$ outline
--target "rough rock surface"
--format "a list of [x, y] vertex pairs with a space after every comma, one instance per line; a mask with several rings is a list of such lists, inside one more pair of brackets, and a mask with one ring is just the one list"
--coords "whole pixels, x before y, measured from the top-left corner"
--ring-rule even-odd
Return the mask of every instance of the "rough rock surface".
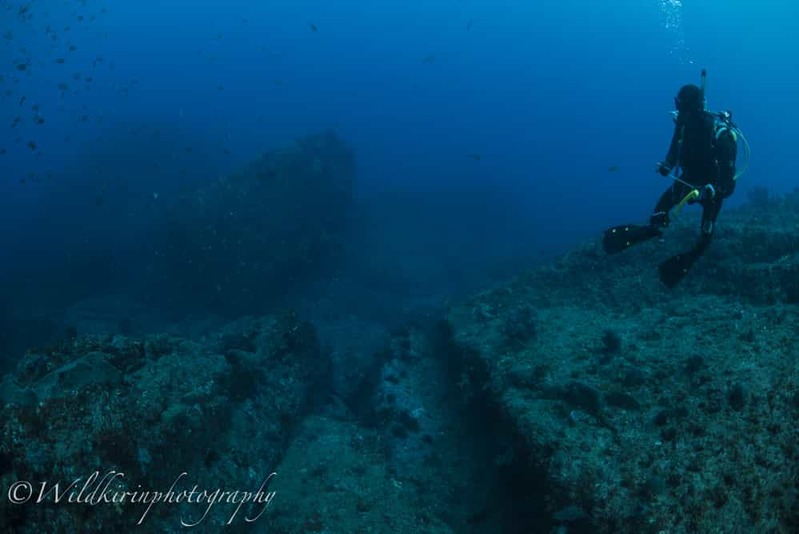
[[[94, 532], [133, 529], [148, 507], [140, 502], [85, 504], [90, 495], [99, 499], [107, 482], [112, 471], [123, 474], [107, 486], [113, 491], [166, 491], [174, 484], [177, 489], [256, 491], [271, 472], [275, 471], [298, 426], [317, 398], [327, 390], [327, 358], [319, 348], [313, 327], [291, 314], [233, 322], [204, 345], [161, 335], [138, 340], [121, 337], [83, 337], [24, 356], [16, 372], [0, 383], [0, 485], [6, 488], [25, 480], [38, 487], [60, 483], [63, 501], [55, 503], [55, 492], [41, 504], [12, 505], [4, 498], [0, 515], [0, 530], [34, 532]], [[141, 524], [157, 532], [180, 531], [180, 521], [199, 522], [207, 529], [221, 528], [236, 507], [220, 501], [203, 519], [204, 505], [184, 502], [155, 504]], [[65, 489], [77, 479], [76, 491], [90, 481], [81, 498]], [[70, 494], [84, 504], [67, 504]], [[233, 529], [242, 528], [243, 521], [233, 521]]]
[[722, 214], [711, 249], [678, 288], [669, 291], [657, 281], [657, 262], [693, 244], [698, 224], [688, 213], [669, 230], [663, 242], [652, 242], [614, 257], [605, 257], [597, 244], [589, 244], [554, 265], [523, 275], [510, 284], [481, 294], [452, 309], [447, 320], [453, 334], [450, 352], [470, 364], [461, 381], [477, 391], [486, 391], [520, 439], [515, 451], [519, 465], [540, 468], [542, 492], [548, 496], [547, 517], [538, 523], [540, 533], [556, 527], [572, 532], [795, 532], [799, 527], [796, 480], [799, 474], [795, 427], [799, 406], [797, 283], [799, 193], [784, 198]]

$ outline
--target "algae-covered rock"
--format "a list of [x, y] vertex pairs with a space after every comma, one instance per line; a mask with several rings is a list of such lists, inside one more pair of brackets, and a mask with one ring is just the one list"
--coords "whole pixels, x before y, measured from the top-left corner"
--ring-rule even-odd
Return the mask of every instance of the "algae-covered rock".
[[[799, 521], [797, 514], [795, 432], [799, 323], [796, 260], [799, 249], [795, 228], [799, 222], [799, 193], [769, 203], [723, 212], [711, 247], [677, 287], [669, 290], [657, 280], [657, 262], [692, 246], [697, 236], [696, 220], [687, 212], [666, 233], [662, 242], [651, 242], [608, 258], [594, 242], [584, 245], [552, 265], [533, 270], [496, 289], [479, 294], [450, 310], [447, 323], [453, 334], [446, 355], [458, 357], [468, 374], [461, 383], [476, 395], [482, 395], [507, 417], [505, 432], [514, 436], [514, 469], [533, 473], [547, 498], [544, 511], [536, 521], [536, 532], [566, 531], [593, 532], [794, 532]], [[518, 308], [534, 306], [535, 339], [525, 343], [507, 343], [507, 334], [518, 322]], [[607, 343], [607, 331], [619, 339]]]
[[[308, 413], [315, 398], [326, 391], [326, 354], [321, 351], [313, 327], [292, 314], [244, 320], [231, 324], [202, 344], [164, 335], [138, 340], [121, 337], [80, 337], [40, 353], [30, 353], [20, 362], [18, 371], [0, 383], [0, 486], [7, 488], [20, 481], [53, 484], [89, 488], [83, 496], [98, 487], [119, 492], [141, 489], [167, 491], [171, 486], [188, 491], [196, 484], [200, 489], [254, 491], [278, 465], [300, 421]], [[5, 508], [0, 515], [0, 530], [7, 532], [97, 532], [133, 530], [145, 515], [141, 528], [154, 532], [180, 531], [181, 519], [198, 522], [211, 532], [223, 527], [237, 507], [229, 503], [217, 503], [204, 519], [204, 508], [195, 503], [154, 506], [149, 512], [143, 502], [67, 504], [50, 495], [43, 504], [27, 503]]]

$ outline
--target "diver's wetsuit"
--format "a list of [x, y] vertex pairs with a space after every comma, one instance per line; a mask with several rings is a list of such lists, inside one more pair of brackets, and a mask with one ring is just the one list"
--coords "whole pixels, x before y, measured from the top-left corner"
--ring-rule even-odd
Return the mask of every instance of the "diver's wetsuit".
[[687, 117], [677, 122], [669, 150], [664, 164], [669, 170], [679, 163], [682, 170], [680, 181], [676, 181], [662, 194], [655, 207], [651, 221], [654, 226], [667, 226], [669, 212], [694, 189], [701, 191], [708, 184], [713, 186], [715, 193], [711, 198], [704, 198], [699, 201], [703, 206], [702, 227], [702, 241], [709, 241], [724, 199], [733, 193], [735, 186], [735, 161], [737, 153], [737, 144], [729, 130], [721, 131], [717, 138], [714, 116], [709, 113], [703, 112], [698, 116]]

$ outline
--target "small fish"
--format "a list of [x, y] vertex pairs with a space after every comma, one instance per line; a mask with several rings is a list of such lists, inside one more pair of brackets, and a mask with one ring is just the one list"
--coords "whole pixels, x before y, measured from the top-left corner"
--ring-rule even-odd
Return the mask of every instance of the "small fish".
[[616, 165], [612, 165], [607, 168], [608, 172], [618, 172], [620, 169], [620, 167]]
[[480, 154], [472, 153], [473, 154], [468, 154], [468, 157], [471, 159], [476, 161], [480, 161], [481, 159], [481, 158]]
[[34, 121], [37, 125], [41, 125], [45, 123], [45, 119], [42, 116], [38, 115], [36, 117], [35, 115]]
[[7, 149], [3, 147], [0, 147], [0, 155], [5, 155], [7, 153]]
[[312, 32], [317, 32], [318, 30], [317, 26], [314, 23], [308, 22], [309, 28], [310, 28]]
[[70, 44], [68, 50], [70, 51], [68, 52], [73, 52], [77, 50], [77, 48], [74, 44]]
[[471, 20], [469, 20], [466, 25], [466, 30], [469, 31], [472, 29], [473, 25], [473, 21]]
[[33, 141], [29, 141], [27, 144], [28, 147], [32, 150], [36, 150], [37, 146], [37, 144]]
[[19, 101], [19, 106], [21, 107], [24, 103], [26, 99], [26, 97], [24, 96], [22, 96]]
[[19, 63], [16, 65], [16, 69], [19, 71], [26, 71], [28, 67], [28, 64], [26, 63]]
[[434, 55], [428, 55], [423, 58], [423, 63], [427, 64], [431, 64], [435, 62], [436, 59]]
[[16, 127], [21, 121], [21, 118], [18, 116], [12, 120], [11, 127], [12, 129]]
[[58, 64], [64, 64], [66, 60], [64, 59], [66, 58], [58, 58], [54, 61]]

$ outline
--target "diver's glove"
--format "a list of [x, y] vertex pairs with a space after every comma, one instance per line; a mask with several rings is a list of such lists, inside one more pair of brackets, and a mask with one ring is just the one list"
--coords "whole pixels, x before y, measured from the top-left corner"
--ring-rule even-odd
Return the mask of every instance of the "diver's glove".
[[655, 171], [661, 175], [662, 176], [668, 176], [671, 172], [672, 169], [664, 162], [658, 162], [655, 166]]

